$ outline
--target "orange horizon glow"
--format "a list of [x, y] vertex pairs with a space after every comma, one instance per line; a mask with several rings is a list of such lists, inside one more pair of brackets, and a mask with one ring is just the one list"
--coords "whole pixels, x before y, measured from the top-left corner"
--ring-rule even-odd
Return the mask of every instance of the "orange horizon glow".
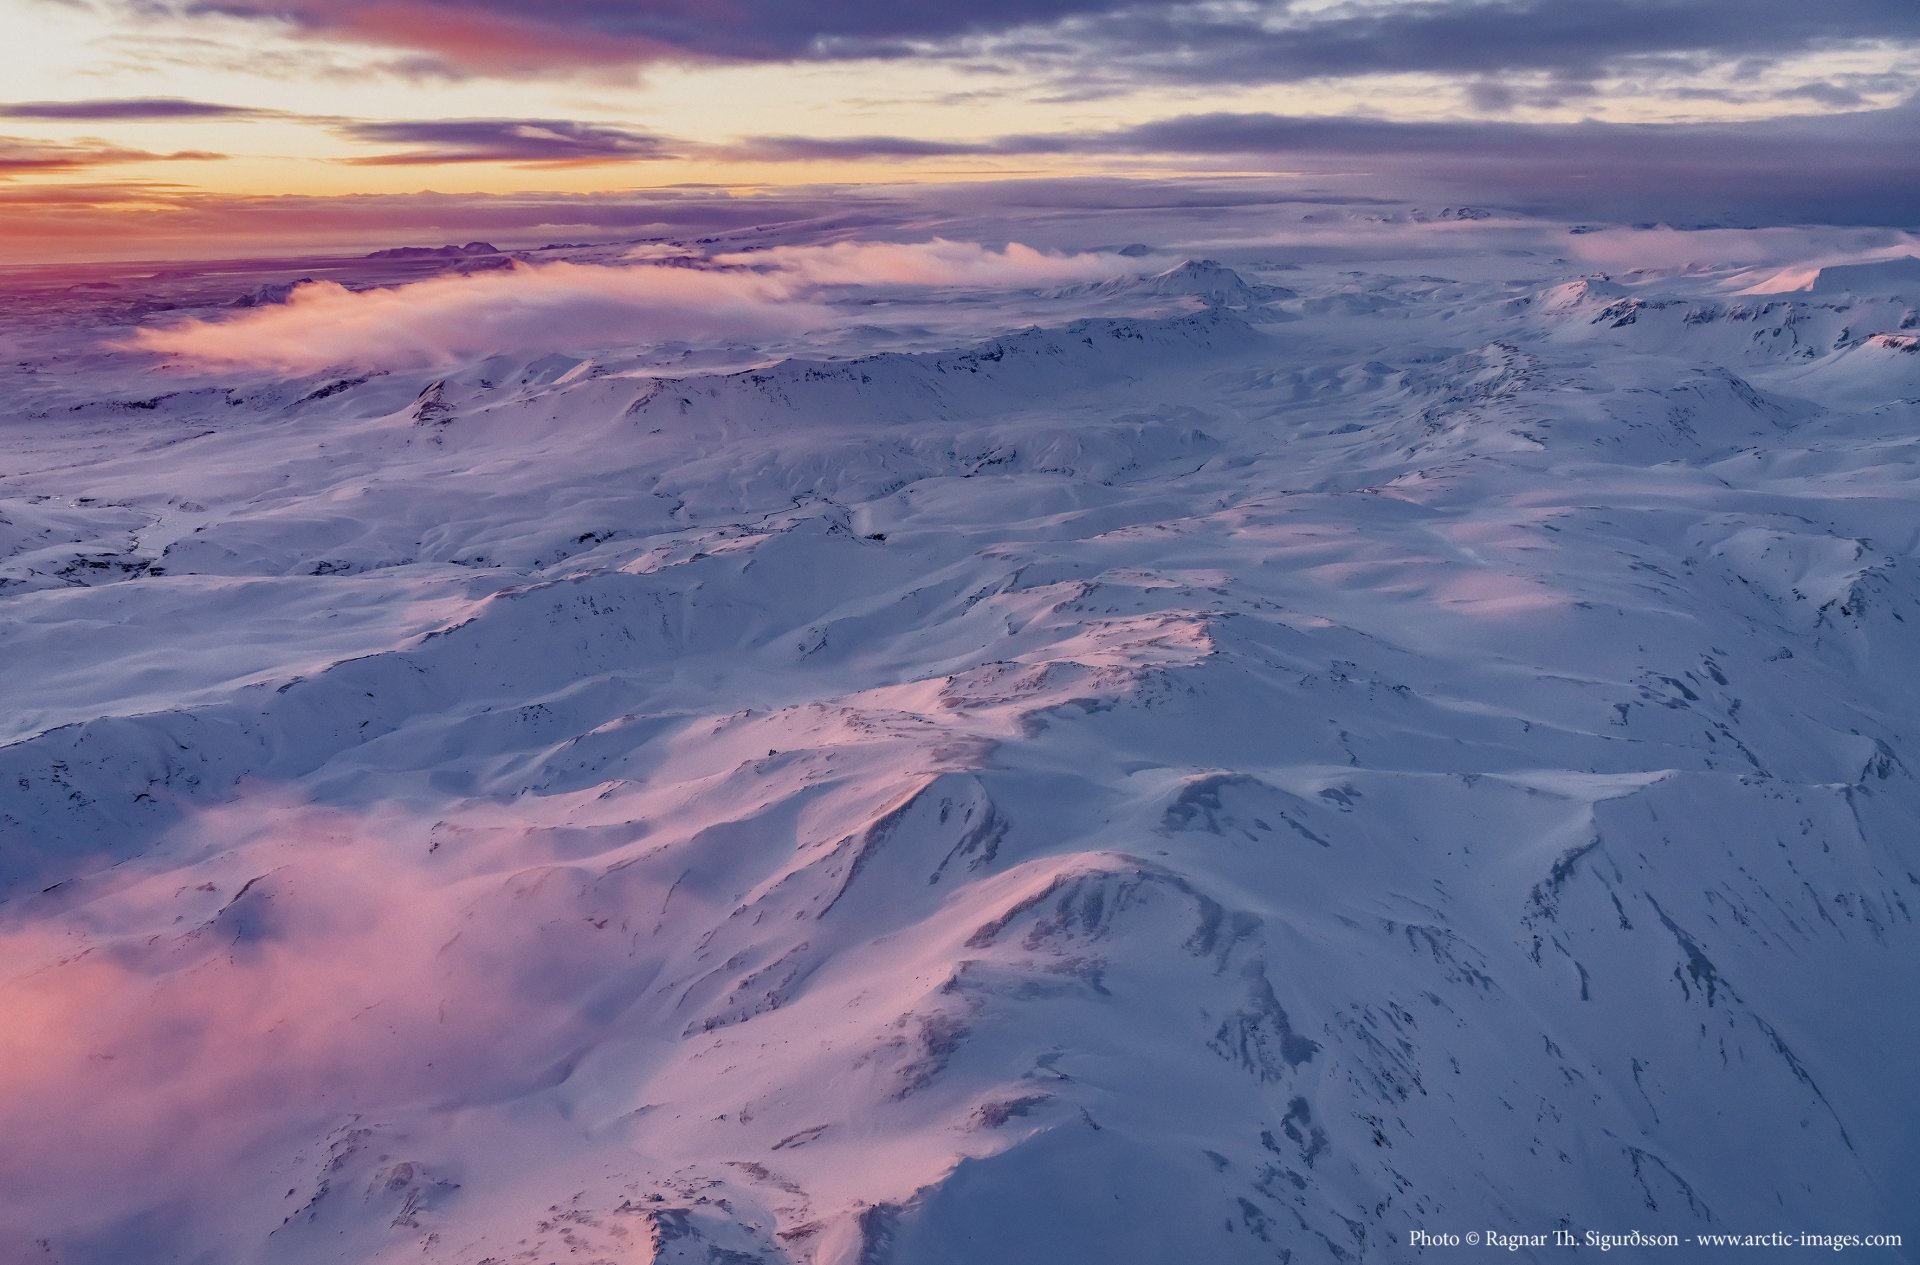
[[[1484, 80], [1432, 71], [1373, 69], [1320, 79], [1254, 83], [1134, 77], [1077, 86], [1069, 75], [960, 51], [833, 60], [729, 57], [630, 37], [603, 42], [559, 21], [473, 6], [476, 0], [298, 0], [285, 12], [333, 15], [302, 28], [279, 10], [237, 3], [238, 16], [107, 2], [88, 6], [18, 0], [0, 78], [0, 265], [99, 260], [214, 258], [261, 251], [328, 250], [432, 240], [442, 199], [657, 197], [695, 187], [749, 199], [812, 188], [908, 186], [1038, 178], [1283, 175], [1298, 165], [1277, 154], [1261, 166], [1245, 154], [1051, 144], [1059, 138], [1115, 136], [1177, 118], [1261, 114], [1294, 118], [1569, 126], [1749, 122], [1814, 111], [1893, 110], [1906, 98], [1898, 41], [1798, 49], [1760, 70], [1728, 62], [1686, 72], [1664, 87], [1643, 72], [1614, 71], [1588, 94], [1557, 99], [1545, 72], [1505, 75], [1506, 101], [1481, 99]], [[583, 144], [498, 154], [458, 136], [458, 128], [578, 128]], [[1865, 84], [1853, 105], [1796, 100], [1794, 85], [1827, 77]], [[369, 208], [379, 201], [414, 204], [383, 232]], [[114, 102], [162, 102], [151, 117], [112, 114]], [[634, 0], [634, 11], [681, 11], [665, 0]], [[538, 238], [544, 224], [526, 223], [517, 239]], [[465, 27], [442, 23], [460, 4]], [[1369, 171], [1364, 155], [1341, 170]]]

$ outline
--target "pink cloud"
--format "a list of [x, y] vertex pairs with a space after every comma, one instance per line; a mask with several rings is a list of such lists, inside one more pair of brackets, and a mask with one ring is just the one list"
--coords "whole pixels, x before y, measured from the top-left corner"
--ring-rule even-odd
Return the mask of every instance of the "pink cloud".
[[366, 819], [260, 798], [197, 817], [187, 831], [199, 864], [112, 879], [95, 898], [0, 930], [0, 1253], [50, 1229], [107, 1231], [150, 1206], [216, 1215], [242, 1173], [277, 1182], [267, 1207], [293, 1182], [284, 1168], [267, 1176], [267, 1160], [356, 1117], [423, 1101], [483, 1101], [522, 1092], [579, 1037], [579, 993], [627, 960], [626, 942], [579, 917], [584, 877], [567, 867], [534, 867], [509, 876], [470, 878], [426, 863], [425, 825], [403, 819]]
[[214, 366], [245, 366], [303, 373], [339, 366], [398, 368], [444, 366], [491, 354], [601, 348], [667, 341], [749, 341], [811, 328], [828, 320], [826, 310], [799, 297], [791, 280], [778, 276], [643, 266], [619, 267], [551, 263], [470, 275], [444, 276], [393, 288], [353, 291], [326, 281], [297, 287], [284, 304], [255, 308], [237, 316], [140, 329], [130, 346]]
[[582, 351], [666, 342], [751, 343], [829, 326], [837, 317], [813, 296], [820, 287], [837, 285], [1019, 288], [1112, 276], [1126, 271], [1127, 260], [1104, 254], [1060, 254], [1013, 243], [1001, 248], [938, 239], [917, 243], [846, 242], [817, 246], [789, 246], [718, 256], [719, 269], [660, 265], [660, 247], [639, 247], [630, 265], [524, 264], [486, 273], [442, 276], [401, 286], [355, 291], [331, 282], [310, 282], [294, 289], [286, 302], [231, 315], [139, 329], [128, 346], [215, 367], [249, 367], [300, 374], [338, 367], [433, 368], [498, 354]]

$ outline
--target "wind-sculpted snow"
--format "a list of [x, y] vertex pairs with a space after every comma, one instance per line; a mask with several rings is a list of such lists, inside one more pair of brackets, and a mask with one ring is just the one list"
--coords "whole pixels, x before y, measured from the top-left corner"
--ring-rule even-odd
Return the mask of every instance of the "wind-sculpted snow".
[[1560, 274], [1493, 283], [1208, 267], [1202, 311], [1062, 322], [941, 350], [642, 372], [595, 354], [74, 395], [22, 384], [0, 496], [0, 648], [10, 703], [1, 737], [0, 1240], [23, 1261], [110, 1262], [638, 1261], [794, 1265], [1404, 1260], [1410, 1228], [1920, 1232], [1916, 978], [1920, 596], [1913, 469], [1920, 375], [1899, 301], [1835, 296], [1749, 298]]

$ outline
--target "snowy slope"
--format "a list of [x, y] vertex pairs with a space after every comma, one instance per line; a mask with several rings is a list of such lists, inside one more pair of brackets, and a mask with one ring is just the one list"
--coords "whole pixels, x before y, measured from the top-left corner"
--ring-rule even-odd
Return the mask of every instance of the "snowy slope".
[[1920, 371], [1898, 302], [1841, 295], [1727, 301], [1541, 269], [1498, 283], [1308, 269], [1274, 286], [1251, 260], [1187, 313], [1059, 321], [931, 351], [719, 357], [712, 369], [635, 368], [628, 349], [300, 379], [154, 372], [83, 348], [12, 372], [0, 503], [0, 921], [11, 1029], [0, 1036], [0, 1246], [58, 1264], [577, 1261], [854, 1264], [1403, 1261], [1410, 1229], [1920, 1232], [1915, 906], [1920, 900], [1920, 530], [1913, 477]]
[[1824, 265], [1817, 268], [1785, 271], [1755, 287], [1752, 293], [1776, 293], [1799, 292], [1822, 295], [1920, 295], [1920, 257], [1906, 255], [1866, 262]]

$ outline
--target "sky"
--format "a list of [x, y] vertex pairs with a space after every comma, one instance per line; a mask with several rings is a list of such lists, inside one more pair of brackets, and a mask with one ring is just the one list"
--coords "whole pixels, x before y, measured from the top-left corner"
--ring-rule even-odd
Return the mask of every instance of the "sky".
[[1187, 187], [1224, 177], [1291, 182], [1303, 192], [1425, 193], [1574, 217], [1741, 223], [1826, 222], [1909, 226], [1920, 220], [1920, 5], [1910, 0], [1242, 0], [1176, 4], [1094, 0], [545, 0], [0, 0], [0, 263], [183, 255], [494, 235], [514, 244], [782, 215], [905, 188], [1110, 186], [1115, 179]]

